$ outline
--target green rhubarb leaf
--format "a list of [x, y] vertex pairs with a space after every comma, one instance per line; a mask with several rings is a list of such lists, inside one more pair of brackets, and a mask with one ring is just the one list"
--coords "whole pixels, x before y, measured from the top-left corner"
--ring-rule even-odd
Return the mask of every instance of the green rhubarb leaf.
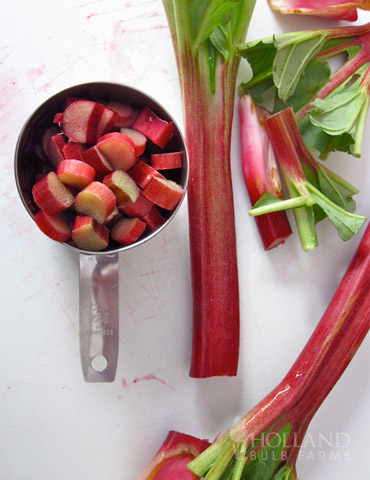
[[215, 27], [215, 28], [210, 36], [210, 40], [215, 49], [223, 56], [224, 60], [227, 60], [228, 50], [227, 31], [225, 27], [221, 26], [220, 26]]
[[327, 62], [324, 62], [313, 59], [307, 65], [302, 76], [300, 78], [294, 93], [284, 103], [276, 93], [273, 111], [274, 113], [291, 106], [295, 112], [299, 110], [307, 104], [322, 87], [326, 84], [330, 77], [331, 71], [330, 67]]
[[332, 201], [339, 206], [350, 213], [354, 213], [356, 208], [356, 203], [351, 197], [359, 191], [356, 189], [342, 178], [334, 174], [327, 169], [319, 168], [318, 171], [318, 178], [321, 192]]
[[354, 143], [354, 139], [348, 132], [341, 135], [333, 136], [326, 133], [319, 127], [312, 124], [308, 116], [304, 116], [302, 120], [297, 123], [303, 140], [308, 148], [317, 150], [320, 154], [320, 159], [326, 159], [330, 152], [339, 151], [350, 153], [351, 147]]
[[330, 135], [340, 135], [346, 132], [350, 132], [357, 119], [362, 107], [365, 98], [362, 90], [351, 88], [346, 91], [341, 92], [323, 99], [318, 98], [314, 100], [313, 104], [314, 108], [309, 112], [309, 117], [313, 125], [320, 127], [326, 133]]
[[194, 44], [197, 48], [204, 43], [211, 35], [215, 28], [226, 25], [233, 18], [239, 13], [237, 11], [240, 7], [240, 1], [228, 1], [216, 0], [209, 2], [202, 0], [194, 0], [189, 2], [192, 31], [193, 31]]
[[239, 46], [239, 53], [248, 61], [253, 73], [253, 79], [249, 82], [245, 83], [245, 87], [247, 88], [257, 82], [257, 79], [261, 80], [272, 77], [272, 68], [274, 59], [276, 52], [276, 48], [271, 40], [266, 42], [262, 40], [262, 41], [246, 43]]
[[[325, 37], [316, 35], [295, 43], [290, 43], [285, 46], [278, 46], [273, 65], [273, 79], [277, 89], [279, 97], [285, 102], [295, 91], [301, 76], [309, 62], [318, 51], [319, 53]], [[275, 45], [278, 43], [275, 40]]]
[[[318, 189], [320, 189], [319, 179], [317, 173], [315, 173], [302, 162], [301, 161], [302, 168], [306, 177], [308, 181]], [[314, 216], [314, 223], [316, 224], [326, 218], [326, 213], [316, 204], [315, 203], [312, 207]]]
[[346, 211], [327, 198], [327, 197], [313, 186], [308, 183], [307, 187], [312, 197], [315, 201], [324, 211], [337, 230], [339, 235], [342, 240], [346, 241], [352, 238], [360, 229], [366, 220], [366, 217], [360, 216]]
[[292, 424], [287, 424], [274, 435], [269, 435], [266, 437], [267, 441], [266, 445], [255, 454], [251, 453], [250, 456], [251, 459], [247, 461], [242, 474], [242, 480], [272, 480], [276, 471], [281, 461], [282, 456], [287, 444], [288, 439], [292, 428]]

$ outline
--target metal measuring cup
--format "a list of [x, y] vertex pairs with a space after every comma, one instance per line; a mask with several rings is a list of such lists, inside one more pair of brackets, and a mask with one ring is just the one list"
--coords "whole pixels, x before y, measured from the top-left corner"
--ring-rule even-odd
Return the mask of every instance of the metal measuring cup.
[[[79, 323], [81, 364], [85, 382], [111, 382], [115, 379], [118, 357], [119, 323], [119, 253], [129, 250], [151, 239], [166, 227], [181, 206], [182, 200], [172, 212], [162, 212], [166, 220], [157, 230], [147, 233], [136, 242], [128, 246], [123, 246], [112, 241], [104, 251], [97, 252], [83, 250], [65, 243], [66, 247], [79, 252]], [[173, 170], [167, 177], [178, 183], [186, 190], [188, 179], [188, 162], [185, 141], [176, 123], [169, 113], [150, 96], [134, 88], [119, 84], [103, 82], [95, 82], [73, 86], [58, 93], [47, 100], [29, 117], [19, 136], [15, 153], [15, 178], [20, 197], [32, 219], [39, 209], [33, 201], [32, 192], [36, 174], [41, 171], [42, 161], [35, 151], [42, 145], [42, 136], [47, 128], [52, 127], [55, 114], [63, 111], [67, 98], [80, 97], [102, 102], [114, 101], [128, 103], [137, 108], [148, 106], [161, 118], [174, 123], [174, 134], [166, 148], [166, 151], [182, 151], [183, 164], [181, 169]], [[149, 142], [149, 152], [156, 147]]]

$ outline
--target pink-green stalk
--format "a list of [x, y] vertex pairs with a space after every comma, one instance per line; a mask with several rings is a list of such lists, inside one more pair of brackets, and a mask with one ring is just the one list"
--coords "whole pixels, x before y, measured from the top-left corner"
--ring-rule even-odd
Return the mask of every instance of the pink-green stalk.
[[[288, 108], [268, 117], [265, 121], [268, 134], [278, 160], [289, 196], [285, 201], [272, 196], [262, 196], [249, 213], [253, 216], [293, 208], [302, 246], [305, 251], [309, 251], [318, 245], [315, 227], [316, 220], [314, 206], [318, 205], [320, 212], [325, 214], [330, 219], [337, 229], [338, 233], [343, 240], [348, 240], [359, 231], [367, 218], [353, 214], [348, 207], [348, 201], [344, 198], [344, 205], [338, 204], [338, 196], [335, 190], [335, 182], [330, 190], [320, 185], [318, 175], [325, 175], [336, 181], [342, 188], [347, 186], [348, 197], [356, 193], [356, 189], [350, 190], [349, 184], [336, 175], [331, 173], [328, 169], [321, 168], [308, 151], [302, 140], [294, 118], [293, 110]], [[303, 164], [306, 168], [306, 173], [303, 168]]]
[[189, 158], [189, 173], [188, 198], [193, 306], [193, 343], [190, 376], [198, 378], [220, 375], [237, 375], [239, 340], [239, 306], [238, 277], [233, 198], [230, 164], [230, 148], [236, 77], [239, 65], [239, 58], [236, 53], [236, 45], [244, 40], [255, 0], [195, 2], [187, 0], [163, 0], [170, 29], [178, 67], [182, 98], [186, 139]]
[[283, 449], [271, 475], [262, 478], [266, 480], [281, 478], [292, 480], [297, 478], [296, 463], [303, 438], [315, 413], [341, 376], [369, 331], [370, 325], [370, 225], [368, 225], [357, 249], [329, 305], [303, 350], [282, 382], [228, 431], [187, 466], [191, 471], [208, 480], [219, 480], [224, 471], [232, 464], [233, 474], [229, 477], [233, 480], [240, 480], [243, 471], [256, 453], [278, 438], [284, 437]]
[[358, 18], [357, 9], [370, 10], [370, 4], [369, 0], [297, 0], [268, 0], [271, 8], [283, 14], [294, 14], [311, 15], [331, 19], [339, 20], [356, 21]]
[[[263, 194], [268, 193], [282, 199], [283, 195], [282, 185], [274, 152], [264, 125], [264, 118], [269, 114], [261, 107], [256, 106], [250, 95], [243, 95], [239, 100], [238, 108], [239, 112], [240, 138], [242, 171], [252, 206], [256, 203]], [[255, 217], [257, 228], [265, 250], [269, 250], [283, 243], [292, 233], [287, 216], [284, 210]]]

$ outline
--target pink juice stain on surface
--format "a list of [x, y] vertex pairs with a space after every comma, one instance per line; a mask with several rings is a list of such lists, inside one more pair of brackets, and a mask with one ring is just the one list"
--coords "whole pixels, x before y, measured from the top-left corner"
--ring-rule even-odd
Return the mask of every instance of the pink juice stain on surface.
[[146, 375], [142, 377], [137, 377], [130, 381], [124, 378], [121, 378], [121, 383], [123, 387], [127, 387], [131, 384], [135, 384], [139, 383], [143, 381], [150, 381], [154, 380], [159, 382], [169, 388], [175, 391], [177, 390], [163, 380], [159, 378], [153, 373]]

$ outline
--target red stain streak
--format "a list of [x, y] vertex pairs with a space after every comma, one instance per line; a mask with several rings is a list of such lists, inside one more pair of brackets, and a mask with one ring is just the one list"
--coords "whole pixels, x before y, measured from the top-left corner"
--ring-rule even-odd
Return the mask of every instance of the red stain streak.
[[121, 378], [121, 383], [123, 387], [127, 387], [131, 384], [135, 384], [139, 383], [143, 381], [149, 381], [153, 380], [157, 381], [161, 383], [167, 387], [175, 391], [177, 390], [163, 380], [159, 378], [154, 374], [152, 373], [153, 374], [148, 374], [142, 377], [138, 377], [134, 379], [130, 382], [123, 378]]

